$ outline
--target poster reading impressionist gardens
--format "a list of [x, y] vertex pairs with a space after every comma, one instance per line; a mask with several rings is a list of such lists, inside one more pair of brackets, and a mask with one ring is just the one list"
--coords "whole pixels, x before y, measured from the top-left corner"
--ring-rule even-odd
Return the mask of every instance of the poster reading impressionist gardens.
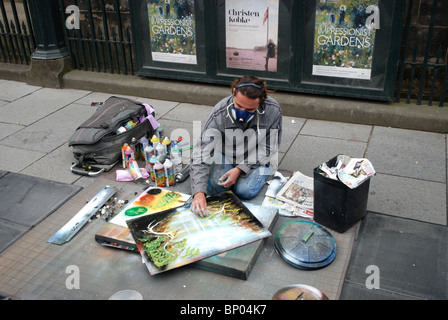
[[378, 0], [317, 0], [314, 46], [313, 67], [313, 75], [322, 76], [369, 80], [371, 80], [372, 58], [375, 42], [375, 35], [376, 31], [367, 11], [368, 6], [378, 6]]
[[226, 0], [225, 10], [226, 26], [226, 64], [227, 68], [233, 68], [277, 72], [277, 57], [279, 13], [279, 0]]
[[153, 61], [157, 61], [188, 64], [197, 64], [196, 45], [196, 34], [195, 19], [194, 0], [147, 0], [150, 30], [152, 57]]

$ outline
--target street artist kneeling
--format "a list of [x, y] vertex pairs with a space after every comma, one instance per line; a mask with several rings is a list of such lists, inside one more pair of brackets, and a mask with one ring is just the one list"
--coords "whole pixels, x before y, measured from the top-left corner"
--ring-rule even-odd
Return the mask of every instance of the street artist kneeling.
[[253, 76], [245, 76], [232, 82], [232, 95], [223, 99], [215, 106], [204, 127], [192, 153], [190, 172], [193, 201], [190, 210], [200, 217], [206, 216], [206, 196], [230, 190], [238, 197], [247, 200], [254, 198], [262, 189], [269, 175], [276, 170], [278, 163], [278, 151], [281, 140], [282, 130], [282, 113], [281, 108], [277, 101], [271, 97], [267, 96], [268, 91], [264, 82]]

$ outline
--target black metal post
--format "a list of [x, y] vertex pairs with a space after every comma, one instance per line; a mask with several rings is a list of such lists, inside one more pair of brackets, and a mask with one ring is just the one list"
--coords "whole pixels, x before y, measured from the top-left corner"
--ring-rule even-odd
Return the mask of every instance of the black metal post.
[[29, 3], [32, 20], [35, 34], [36, 44], [36, 49], [32, 56], [33, 59], [46, 60], [60, 59], [68, 56], [68, 52], [66, 48], [64, 38], [60, 16], [58, 11], [59, 6], [56, 0], [30, 0]]
[[63, 83], [62, 79], [64, 74], [70, 71], [70, 58], [69, 53], [66, 47], [63, 28], [66, 27], [64, 21], [61, 21], [61, 10], [65, 13], [65, 8], [60, 7], [57, 0], [29, 0], [29, 6], [35, 37], [36, 46], [34, 52], [31, 56], [31, 64], [30, 68], [26, 74], [27, 82], [29, 84], [46, 87], [61, 88]]

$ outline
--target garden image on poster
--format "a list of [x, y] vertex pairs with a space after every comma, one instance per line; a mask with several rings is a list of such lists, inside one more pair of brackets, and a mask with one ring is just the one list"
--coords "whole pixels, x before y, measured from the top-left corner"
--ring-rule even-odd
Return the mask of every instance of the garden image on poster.
[[375, 42], [376, 29], [370, 14], [367, 9], [378, 5], [378, 0], [317, 0], [314, 44], [313, 67], [313, 75], [367, 80], [371, 80], [372, 59]]
[[188, 206], [169, 210], [126, 221], [140, 253], [151, 275], [156, 274], [204, 259], [270, 236], [271, 234], [238, 198], [232, 192], [227, 192], [207, 198], [207, 205], [208, 216], [204, 218], [199, 217], [190, 211]]
[[147, 0], [150, 30], [152, 59], [154, 61], [189, 64], [197, 64], [196, 39], [196, 29], [194, 0]]
[[236, 0], [226, 0], [225, 10], [226, 26], [226, 64], [227, 68], [245, 69], [262, 71], [277, 72], [277, 67], [279, 11], [279, 0], [248, 0], [244, 1]]

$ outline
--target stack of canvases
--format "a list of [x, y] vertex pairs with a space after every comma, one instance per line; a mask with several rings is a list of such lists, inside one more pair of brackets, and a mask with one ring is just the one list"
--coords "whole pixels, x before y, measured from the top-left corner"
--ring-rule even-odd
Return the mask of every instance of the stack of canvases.
[[[131, 250], [138, 250], [141, 254], [150, 274], [153, 275], [199, 261], [268, 237], [272, 234], [241, 201], [231, 192], [227, 192], [208, 198], [208, 214], [206, 218], [199, 217], [190, 211], [189, 195], [158, 187], [150, 187], [126, 206], [96, 234], [95, 238], [100, 244]], [[271, 220], [273, 220], [277, 211], [272, 209], [273, 214]], [[211, 238], [219, 241], [206, 241]]]

